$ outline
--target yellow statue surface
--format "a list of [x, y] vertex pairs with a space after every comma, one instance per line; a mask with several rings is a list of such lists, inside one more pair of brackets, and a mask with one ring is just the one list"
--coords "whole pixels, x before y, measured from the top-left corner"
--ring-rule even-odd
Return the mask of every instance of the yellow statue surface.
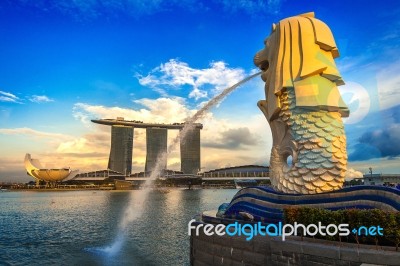
[[[266, 100], [259, 101], [258, 105], [264, 114], [271, 128], [273, 139], [270, 163], [270, 176], [272, 185], [276, 190], [289, 193], [311, 194], [332, 191], [341, 188], [343, 184], [347, 165], [346, 139], [342, 119], [349, 116], [349, 110], [342, 99], [337, 87], [344, 83], [333, 59], [339, 57], [339, 52], [330, 29], [325, 23], [315, 18], [312, 12], [284, 19], [273, 25], [271, 34], [264, 42], [265, 48], [257, 53], [253, 61], [262, 71], [262, 78], [265, 83]], [[290, 156], [292, 161], [287, 162]]]

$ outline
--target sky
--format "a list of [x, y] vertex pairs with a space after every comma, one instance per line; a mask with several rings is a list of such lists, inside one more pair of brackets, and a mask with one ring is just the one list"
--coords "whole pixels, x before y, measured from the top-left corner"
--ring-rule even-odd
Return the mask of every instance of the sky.
[[[329, 25], [335, 37], [340, 53], [336, 63], [346, 84], [339, 88], [351, 111], [351, 116], [345, 122], [349, 160], [349, 178], [358, 177], [372, 167], [374, 173], [400, 173], [400, 57], [400, 6], [397, 1], [360, 1], [250, 0], [184, 0], [178, 1], [152, 0], [4, 0], [0, 5], [0, 181], [30, 181], [23, 166], [25, 153], [30, 153], [47, 167], [69, 167], [83, 171], [106, 169], [110, 146], [110, 127], [90, 123], [90, 119], [123, 117], [146, 122], [172, 123], [181, 122], [219, 92], [256, 71], [253, 61], [254, 54], [263, 48], [263, 40], [269, 35], [272, 24], [287, 17], [313, 11], [317, 18]], [[204, 128], [201, 133], [202, 172], [222, 167], [253, 164], [268, 165], [272, 141], [268, 123], [256, 105], [258, 100], [265, 99], [263, 82], [257, 78], [239, 88], [208, 113], [202, 121]], [[145, 129], [136, 129], [134, 133], [133, 172], [143, 171], [145, 160]], [[180, 170], [179, 148], [172, 151], [168, 159], [168, 168]], [[178, 133], [170, 130], [168, 136], [171, 141]]]

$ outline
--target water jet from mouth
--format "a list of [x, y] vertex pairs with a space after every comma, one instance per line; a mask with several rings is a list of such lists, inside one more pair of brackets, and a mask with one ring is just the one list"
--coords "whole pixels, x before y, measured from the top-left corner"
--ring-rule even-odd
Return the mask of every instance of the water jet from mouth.
[[207, 111], [217, 104], [221, 102], [224, 98], [241, 85], [261, 74], [263, 72], [259, 72], [249, 76], [235, 84], [225, 89], [219, 94], [210, 100], [191, 117], [185, 119], [184, 125], [177, 136], [168, 147], [167, 151], [162, 153], [158, 157], [157, 162], [149, 178], [144, 182], [143, 189], [139, 192], [131, 193], [128, 203], [123, 213], [123, 215], [118, 226], [118, 231], [114, 240], [111, 244], [103, 247], [97, 247], [84, 249], [87, 251], [98, 254], [102, 254], [111, 257], [119, 253], [125, 242], [129, 227], [132, 222], [141, 217], [143, 211], [143, 207], [134, 208], [136, 199], [140, 199], [141, 202], [145, 202], [150, 191], [153, 183], [160, 175], [164, 166], [163, 162], [165, 162], [168, 155], [176, 146], [179, 142], [179, 140], [185, 139], [186, 134], [193, 128], [196, 121], [204, 117]]

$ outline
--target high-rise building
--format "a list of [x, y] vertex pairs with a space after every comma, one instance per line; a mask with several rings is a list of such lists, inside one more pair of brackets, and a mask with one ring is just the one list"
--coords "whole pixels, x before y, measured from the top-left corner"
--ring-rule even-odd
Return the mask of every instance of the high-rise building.
[[125, 175], [130, 175], [132, 168], [132, 160], [133, 138], [134, 132], [132, 127], [128, 126], [116, 125], [111, 126], [111, 147], [108, 165], [109, 169], [119, 172]]
[[[145, 169], [146, 172], [153, 170], [160, 159], [160, 154], [167, 152], [167, 136], [168, 128], [148, 127], [146, 130], [146, 145], [147, 149]], [[161, 163], [161, 170], [166, 169], [167, 163], [167, 157], [166, 155]]]
[[145, 171], [148, 172], [152, 171], [160, 160], [162, 159], [160, 170], [166, 169], [167, 165], [167, 156], [160, 158], [161, 153], [167, 152], [167, 134], [168, 130], [181, 130], [185, 128], [190, 127], [185, 137], [180, 137], [181, 171], [186, 174], [197, 174], [200, 170], [201, 166], [200, 161], [200, 131], [204, 126], [199, 123], [194, 123], [190, 124], [182, 123], [163, 124], [159, 123], [143, 123], [142, 121], [130, 120], [125, 120], [122, 116], [115, 119], [108, 119], [92, 120], [94, 123], [111, 126], [112, 127], [111, 148], [108, 168], [126, 175], [131, 174], [132, 160], [132, 150], [134, 129], [146, 129], [146, 142], [147, 151], [146, 156]]
[[181, 164], [181, 171], [186, 174], [196, 174], [200, 171], [201, 167], [200, 160], [200, 129], [202, 128], [196, 127], [192, 127], [187, 133], [184, 137], [181, 137], [180, 142]]

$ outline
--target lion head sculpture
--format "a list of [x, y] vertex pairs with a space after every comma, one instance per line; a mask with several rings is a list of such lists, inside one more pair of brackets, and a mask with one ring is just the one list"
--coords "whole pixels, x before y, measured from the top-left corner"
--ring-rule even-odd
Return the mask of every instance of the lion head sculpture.
[[348, 117], [349, 111], [338, 91], [337, 86], [343, 85], [344, 83], [333, 59], [339, 57], [339, 52], [332, 34], [328, 26], [323, 22], [315, 18], [313, 13], [307, 13], [282, 20], [276, 25], [273, 23], [271, 35], [264, 41], [265, 48], [256, 54], [253, 62], [263, 71], [262, 78], [266, 84], [266, 97], [268, 100], [268, 119], [273, 118], [279, 110], [280, 106], [277, 98], [285, 87], [294, 87], [296, 96], [296, 106], [339, 111], [343, 117]]

